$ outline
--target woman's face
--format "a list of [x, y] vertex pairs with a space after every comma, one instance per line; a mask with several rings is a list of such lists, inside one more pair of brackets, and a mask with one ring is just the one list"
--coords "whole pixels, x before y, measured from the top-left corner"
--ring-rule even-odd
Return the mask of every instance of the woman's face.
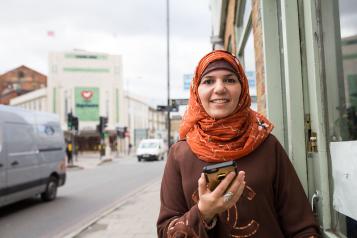
[[198, 87], [198, 94], [201, 101], [203, 107], [209, 116], [216, 119], [221, 119], [226, 117], [233, 113], [236, 108], [238, 104], [241, 92], [241, 85], [237, 75], [230, 71], [221, 69], [223, 70], [215, 70], [207, 74], [202, 78]]

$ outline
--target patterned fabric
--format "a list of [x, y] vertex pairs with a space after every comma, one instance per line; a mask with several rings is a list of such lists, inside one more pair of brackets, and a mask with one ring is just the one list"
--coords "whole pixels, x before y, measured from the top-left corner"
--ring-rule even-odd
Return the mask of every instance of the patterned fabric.
[[[202, 160], [208, 162], [219, 162], [239, 159], [255, 150], [267, 137], [273, 129], [273, 125], [262, 115], [250, 109], [251, 101], [249, 93], [249, 87], [247, 78], [243, 69], [237, 58], [227, 51], [217, 50], [208, 54], [201, 59], [197, 67], [190, 89], [190, 96], [187, 109], [183, 118], [179, 131], [181, 140], [186, 138], [187, 142], [194, 153]], [[219, 60], [224, 60], [231, 64], [238, 73], [238, 77], [241, 83], [242, 90], [237, 108], [230, 116], [220, 119], [211, 118], [205, 111], [200, 101], [198, 93], [198, 88], [202, 74], [210, 63]]]

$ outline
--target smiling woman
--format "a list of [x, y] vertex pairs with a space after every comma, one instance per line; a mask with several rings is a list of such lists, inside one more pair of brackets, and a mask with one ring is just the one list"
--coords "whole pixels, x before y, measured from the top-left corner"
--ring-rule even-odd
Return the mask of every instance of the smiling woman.
[[[190, 88], [190, 96], [187, 110], [183, 119], [180, 131], [181, 140], [171, 147], [161, 185], [161, 207], [157, 225], [158, 237], [192, 237], [196, 238], [223, 237], [272, 237], [276, 238], [291, 237], [318, 237], [318, 230], [309, 204], [301, 184], [292, 165], [280, 143], [271, 133], [273, 126], [265, 117], [249, 108], [251, 104], [247, 77], [239, 61], [229, 52], [218, 50], [205, 55], [199, 63]], [[207, 186], [210, 184], [218, 184], [215, 188]], [[222, 174], [224, 170], [233, 172]], [[211, 174], [209, 181], [207, 173]]]

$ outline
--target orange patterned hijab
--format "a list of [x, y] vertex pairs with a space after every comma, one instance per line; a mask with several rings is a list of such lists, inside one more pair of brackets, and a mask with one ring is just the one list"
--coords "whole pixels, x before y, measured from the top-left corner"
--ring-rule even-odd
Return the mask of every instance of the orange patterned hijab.
[[[186, 138], [187, 142], [194, 153], [202, 160], [208, 162], [220, 162], [233, 160], [241, 158], [247, 155], [256, 149], [268, 136], [273, 129], [273, 125], [262, 115], [250, 109], [251, 101], [249, 91], [248, 80], [242, 67], [237, 58], [227, 51], [217, 50], [208, 54], [201, 59], [197, 67], [190, 89], [190, 96], [187, 109], [182, 121], [179, 132], [181, 139]], [[224, 60], [231, 64], [238, 73], [238, 77], [241, 83], [242, 89], [238, 105], [234, 112], [228, 117], [220, 119], [211, 118], [205, 111], [200, 101], [198, 93], [198, 88], [202, 74], [210, 63], [218, 60]]]

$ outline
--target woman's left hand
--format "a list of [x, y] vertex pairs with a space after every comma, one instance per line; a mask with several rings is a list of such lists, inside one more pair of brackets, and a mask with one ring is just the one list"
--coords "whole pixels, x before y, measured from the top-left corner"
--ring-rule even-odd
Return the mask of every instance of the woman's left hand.
[[[205, 222], [210, 223], [215, 216], [220, 213], [230, 208], [235, 205], [238, 201], [243, 192], [245, 185], [245, 171], [240, 171], [236, 177], [234, 172], [230, 173], [213, 191], [209, 191], [205, 178], [203, 173], [198, 181], [198, 187], [199, 199], [198, 206], [199, 210], [205, 221]], [[227, 192], [228, 186], [229, 188]]]

